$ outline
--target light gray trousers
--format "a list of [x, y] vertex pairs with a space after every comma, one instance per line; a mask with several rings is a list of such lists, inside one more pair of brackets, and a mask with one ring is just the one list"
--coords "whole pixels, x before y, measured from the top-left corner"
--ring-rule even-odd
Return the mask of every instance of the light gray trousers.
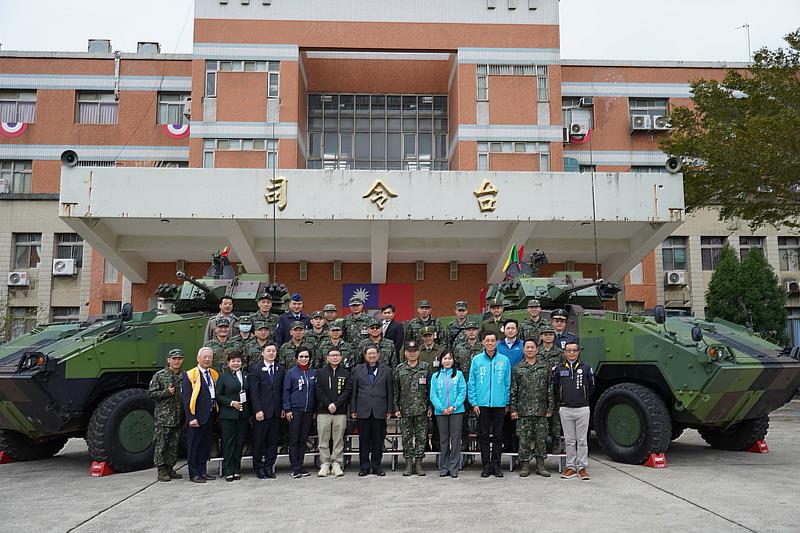
[[590, 417], [590, 407], [584, 407], [572, 408], [562, 406], [559, 410], [565, 441], [566, 461], [566, 467], [577, 470], [588, 466], [588, 433]]

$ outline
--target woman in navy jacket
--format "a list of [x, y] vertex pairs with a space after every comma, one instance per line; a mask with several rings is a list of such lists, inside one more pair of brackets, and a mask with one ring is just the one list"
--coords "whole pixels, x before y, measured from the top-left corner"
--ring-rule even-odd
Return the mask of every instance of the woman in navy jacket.
[[308, 439], [313, 420], [316, 407], [316, 371], [310, 367], [311, 359], [311, 349], [305, 345], [300, 345], [295, 352], [296, 366], [287, 371], [284, 380], [283, 405], [289, 425], [289, 455], [293, 478], [299, 478], [310, 474], [303, 466], [306, 442]]

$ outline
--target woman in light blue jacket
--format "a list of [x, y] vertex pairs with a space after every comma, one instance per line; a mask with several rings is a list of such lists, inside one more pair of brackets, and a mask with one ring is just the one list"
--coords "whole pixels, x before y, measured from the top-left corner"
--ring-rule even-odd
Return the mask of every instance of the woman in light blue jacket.
[[433, 406], [440, 439], [440, 450], [439, 463], [440, 477], [445, 477], [449, 475], [453, 478], [457, 478], [459, 473], [461, 458], [461, 431], [463, 418], [465, 410], [464, 405], [467, 393], [465, 381], [462, 372], [458, 369], [451, 351], [446, 351], [439, 358], [438, 371], [432, 374], [430, 388], [430, 399]]

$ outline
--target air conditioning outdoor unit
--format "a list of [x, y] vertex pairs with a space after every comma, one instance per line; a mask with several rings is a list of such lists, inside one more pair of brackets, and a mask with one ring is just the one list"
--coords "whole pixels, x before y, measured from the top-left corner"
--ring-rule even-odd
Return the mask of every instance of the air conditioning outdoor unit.
[[590, 107], [594, 105], [593, 102], [593, 96], [586, 96], [588, 97], [584, 97], [580, 98], [579, 105], [581, 107]]
[[18, 271], [14, 272], [9, 272], [7, 286], [22, 286], [26, 287], [30, 285], [27, 272], [21, 272]]
[[648, 115], [632, 115], [631, 118], [631, 131], [648, 131], [652, 129], [652, 118]]
[[671, 129], [671, 125], [668, 120], [665, 116], [653, 116], [652, 119], [652, 127], [654, 130], [665, 131]]
[[52, 274], [54, 276], [70, 276], [75, 275], [77, 271], [76, 264], [74, 259], [53, 259]]
[[571, 123], [569, 129], [570, 135], [584, 135], [588, 134], [589, 128], [588, 124], [578, 123]]
[[796, 280], [786, 280], [785, 283], [786, 293], [791, 295], [794, 294], [800, 294], [800, 282]]
[[665, 271], [665, 281], [666, 285], [686, 285], [686, 272], [682, 270], [677, 270], [673, 271]]

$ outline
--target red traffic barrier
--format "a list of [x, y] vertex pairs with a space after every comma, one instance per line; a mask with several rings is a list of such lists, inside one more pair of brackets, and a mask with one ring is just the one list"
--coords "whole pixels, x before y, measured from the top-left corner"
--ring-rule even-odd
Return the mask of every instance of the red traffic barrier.
[[10, 463], [15, 462], [15, 459], [8, 454], [7, 452], [1, 451], [0, 452], [0, 464], [6, 464]]
[[89, 471], [90, 477], [103, 477], [117, 473], [105, 462], [93, 461], [90, 467]]
[[667, 468], [667, 461], [664, 453], [652, 453], [649, 457], [643, 466], [654, 468]]
[[769, 453], [769, 449], [766, 442], [763, 440], [757, 440], [752, 447], [747, 450], [747, 452], [754, 453], [764, 454]]

